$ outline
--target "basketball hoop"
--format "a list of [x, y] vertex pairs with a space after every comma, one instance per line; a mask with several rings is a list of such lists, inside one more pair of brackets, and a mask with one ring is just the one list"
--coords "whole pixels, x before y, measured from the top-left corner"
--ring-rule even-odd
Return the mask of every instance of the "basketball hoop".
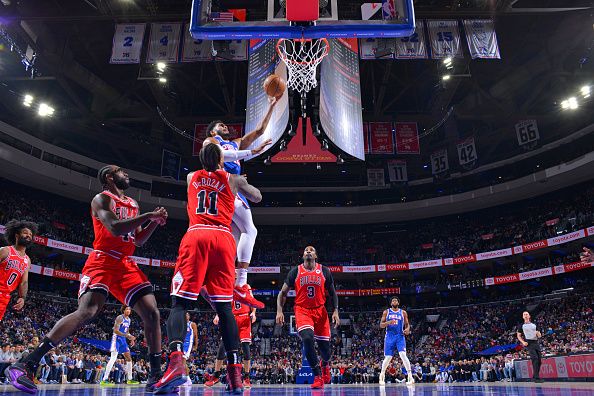
[[288, 87], [297, 91], [303, 95], [304, 94], [317, 86], [316, 71], [318, 65], [329, 52], [330, 47], [327, 38], [321, 38], [319, 39], [279, 39], [276, 48], [279, 55], [282, 60], [286, 65], [288, 70], [288, 79], [287, 83]]

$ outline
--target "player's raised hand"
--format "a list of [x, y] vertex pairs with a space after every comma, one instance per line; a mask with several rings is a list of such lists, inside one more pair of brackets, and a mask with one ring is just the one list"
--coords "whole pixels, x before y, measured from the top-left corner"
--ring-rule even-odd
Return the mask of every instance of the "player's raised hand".
[[584, 247], [583, 246], [583, 251], [580, 255], [580, 259], [583, 264], [590, 264], [594, 262], [594, 255], [592, 250], [588, 248]]
[[268, 146], [272, 144], [272, 139], [266, 139], [262, 144], [254, 149], [250, 150], [252, 151], [252, 154], [257, 154], [261, 152]]
[[218, 314], [216, 315], [215, 316], [213, 320], [213, 324], [216, 326], [218, 326], [219, 322], [219, 318]]
[[335, 328], [338, 328], [340, 325], [340, 319], [339, 315], [338, 310], [334, 310], [333, 314], [332, 315], [332, 321], [334, 325]]
[[283, 326], [285, 321], [284, 317], [284, 313], [280, 312], [277, 312], [276, 317], [276, 323], [282, 326], [282, 324]]
[[278, 103], [278, 99], [275, 97], [269, 96], [268, 99], [270, 106], [273, 107]]
[[21, 297], [20, 296], [17, 300], [17, 302], [13, 305], [13, 309], [17, 311], [19, 311], [23, 309], [25, 304], [25, 300]]
[[157, 207], [152, 213], [151, 218], [151, 220], [157, 223], [162, 226], [165, 225], [168, 217], [168, 214], [165, 208], [161, 207]]

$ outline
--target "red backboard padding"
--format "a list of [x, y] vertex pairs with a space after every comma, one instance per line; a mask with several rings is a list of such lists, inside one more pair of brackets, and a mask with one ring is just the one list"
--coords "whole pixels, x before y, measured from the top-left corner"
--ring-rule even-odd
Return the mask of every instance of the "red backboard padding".
[[315, 21], [319, 19], [319, 0], [286, 0], [286, 20], [294, 22], [300, 22]]

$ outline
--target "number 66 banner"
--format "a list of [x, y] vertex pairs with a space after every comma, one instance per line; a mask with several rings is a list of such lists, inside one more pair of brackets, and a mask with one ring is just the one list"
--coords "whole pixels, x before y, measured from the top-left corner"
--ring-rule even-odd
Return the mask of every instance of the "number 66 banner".
[[144, 34], [146, 26], [143, 22], [139, 24], [120, 24], [116, 25], [113, 41], [110, 63], [115, 64], [137, 64], [140, 62], [140, 58], [143, 42]]
[[515, 126], [516, 131], [517, 135], [518, 145], [522, 146], [539, 140], [540, 137], [538, 129], [536, 120], [533, 119], [529, 120], [522, 120], [518, 122]]
[[147, 63], [155, 63], [159, 61], [161, 62], [174, 63], [178, 61], [178, 57], [180, 41], [181, 23], [152, 23], [147, 56]]

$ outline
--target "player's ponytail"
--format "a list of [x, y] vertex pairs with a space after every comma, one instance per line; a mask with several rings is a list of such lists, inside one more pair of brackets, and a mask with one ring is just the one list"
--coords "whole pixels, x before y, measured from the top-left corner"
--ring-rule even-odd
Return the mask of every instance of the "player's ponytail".
[[208, 144], [202, 148], [199, 154], [199, 158], [201, 163], [204, 170], [212, 172], [216, 171], [219, 167], [220, 161], [221, 161], [222, 151], [218, 145], [212, 143]]

